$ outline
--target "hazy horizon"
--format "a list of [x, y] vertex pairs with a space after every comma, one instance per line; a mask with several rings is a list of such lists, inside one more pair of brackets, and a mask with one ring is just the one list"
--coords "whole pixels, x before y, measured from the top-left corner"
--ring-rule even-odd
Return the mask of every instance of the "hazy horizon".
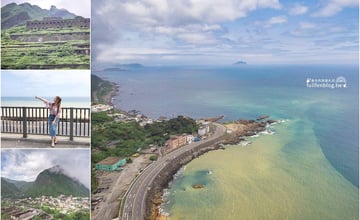
[[129, 1], [102, 0], [92, 2], [92, 65], [95, 69], [106, 64], [110, 65], [128, 63], [140, 63], [146, 66], [179, 65], [206, 65], [210, 64], [225, 65], [234, 63], [240, 60], [255, 64], [358, 64], [358, 53], [358, 0], [344, 1], [340, 0], [307, 2], [286, 0], [282, 1], [277, 0], [253, 1], [248, 0], [240, 1], [232, 1], [228, 0], [220, 2], [214, 1], [147, 1], [143, 0]]
[[1, 93], [2, 97], [7, 97], [42, 96], [53, 97], [58, 95], [62, 97], [90, 97], [90, 70], [44, 70], [40, 71], [34, 70], [6, 70], [1, 72]]

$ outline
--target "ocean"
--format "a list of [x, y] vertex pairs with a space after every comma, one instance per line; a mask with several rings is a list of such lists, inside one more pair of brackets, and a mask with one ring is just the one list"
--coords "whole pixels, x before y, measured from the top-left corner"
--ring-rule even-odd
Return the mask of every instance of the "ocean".
[[[161, 116], [174, 117], [178, 115], [185, 115], [196, 118], [225, 115], [224, 121], [230, 121], [242, 118], [253, 119], [265, 114], [276, 120], [286, 121], [272, 126], [273, 135], [263, 135], [249, 140], [252, 144], [245, 146], [239, 145], [229, 146], [223, 151], [212, 151], [192, 161], [180, 171], [165, 193], [165, 202], [162, 206], [163, 212], [168, 213], [171, 219], [359, 219], [359, 89], [358, 66], [344, 65], [241, 65], [239, 66], [204, 67], [149, 67], [124, 71], [109, 71], [95, 73], [119, 84], [119, 93], [114, 99], [114, 104], [119, 108], [126, 110], [139, 110], [144, 114], [153, 118]], [[199, 182], [206, 186], [202, 189], [193, 189], [192, 185]]]
[[[44, 103], [41, 101], [32, 97], [1, 97], [1, 106], [18, 107], [45, 107]], [[62, 97], [62, 107], [87, 108], [90, 108], [90, 97]], [[51, 101], [55, 98], [53, 97], [43, 97], [46, 99], [50, 101]]]

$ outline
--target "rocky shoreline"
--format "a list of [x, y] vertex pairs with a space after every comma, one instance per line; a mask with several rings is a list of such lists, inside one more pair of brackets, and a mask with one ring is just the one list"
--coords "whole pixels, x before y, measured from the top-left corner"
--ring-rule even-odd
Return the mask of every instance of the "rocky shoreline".
[[173, 177], [180, 168], [188, 163], [194, 159], [209, 151], [221, 149], [221, 145], [222, 137], [212, 141], [211, 143], [207, 143], [200, 145], [192, 150], [184, 153], [172, 161], [168, 166], [164, 167], [160, 174], [156, 177], [154, 182], [151, 183], [146, 199], [145, 219], [156, 220], [163, 219], [166, 217], [159, 214], [159, 206], [163, 202], [162, 199], [163, 189], [168, 188], [168, 184], [173, 180]]
[[256, 120], [246, 120], [242, 119], [232, 122], [224, 124], [224, 125], [228, 130], [228, 134], [224, 141], [223, 142], [224, 145], [234, 145], [239, 143], [240, 142], [245, 140], [245, 138], [243, 137], [253, 136], [261, 132], [267, 131], [266, 130], [267, 126], [277, 122], [277, 121], [269, 119], [266, 119], [270, 117], [268, 116], [262, 116]]
[[172, 181], [174, 176], [179, 169], [186, 164], [190, 162], [195, 158], [200, 156], [205, 153], [213, 150], [224, 149], [223, 145], [234, 145], [244, 140], [244, 137], [256, 135], [260, 132], [266, 131], [266, 126], [277, 122], [274, 120], [269, 119], [268, 120], [269, 116], [262, 116], [256, 120], [245, 120], [241, 119], [236, 121], [224, 124], [230, 132], [223, 137], [218, 138], [211, 143], [201, 145], [194, 149], [189, 152], [186, 152], [182, 155], [177, 158], [170, 164], [164, 168], [160, 175], [156, 177], [154, 182], [151, 183], [151, 187], [147, 194], [146, 203], [146, 209], [145, 211], [146, 215], [145, 219], [156, 220], [166, 220], [167, 216], [161, 214], [159, 210], [159, 206], [163, 203], [162, 197], [164, 189], [169, 187], [169, 183]]
[[91, 95], [92, 103], [99, 104], [113, 105], [113, 99], [119, 91], [119, 86], [117, 83], [103, 79], [103, 78], [96, 75], [92, 75], [92, 86]]
[[110, 105], [114, 105], [113, 100], [113, 99], [119, 91], [119, 85], [116, 83], [112, 82], [112, 84], [111, 91], [109, 93], [105, 95], [103, 99], [105, 102], [105, 104]]

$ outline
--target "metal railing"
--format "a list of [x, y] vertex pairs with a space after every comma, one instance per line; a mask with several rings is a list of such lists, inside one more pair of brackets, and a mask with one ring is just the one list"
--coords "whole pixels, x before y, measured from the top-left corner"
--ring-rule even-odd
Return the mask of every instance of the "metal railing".
[[[44, 107], [15, 107], [1, 106], [1, 133], [14, 133], [23, 134], [23, 137], [26, 138], [28, 134], [45, 135], [49, 134], [49, 125], [48, 123], [49, 109]], [[58, 126], [57, 135], [62, 136], [69, 136], [71, 141], [75, 137], [90, 137], [90, 108], [62, 108], [62, 112], [61, 112]]]

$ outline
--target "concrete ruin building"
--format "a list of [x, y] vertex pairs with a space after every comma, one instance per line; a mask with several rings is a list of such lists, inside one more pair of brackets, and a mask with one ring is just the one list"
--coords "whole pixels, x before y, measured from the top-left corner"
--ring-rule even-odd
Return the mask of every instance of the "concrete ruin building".
[[34, 20], [36, 21], [27, 21], [26, 26], [27, 29], [30, 30], [58, 29], [73, 28], [90, 28], [90, 19], [88, 18], [84, 18], [80, 16], [79, 16], [72, 19], [63, 19], [60, 17], [47, 17], [40, 21]]

